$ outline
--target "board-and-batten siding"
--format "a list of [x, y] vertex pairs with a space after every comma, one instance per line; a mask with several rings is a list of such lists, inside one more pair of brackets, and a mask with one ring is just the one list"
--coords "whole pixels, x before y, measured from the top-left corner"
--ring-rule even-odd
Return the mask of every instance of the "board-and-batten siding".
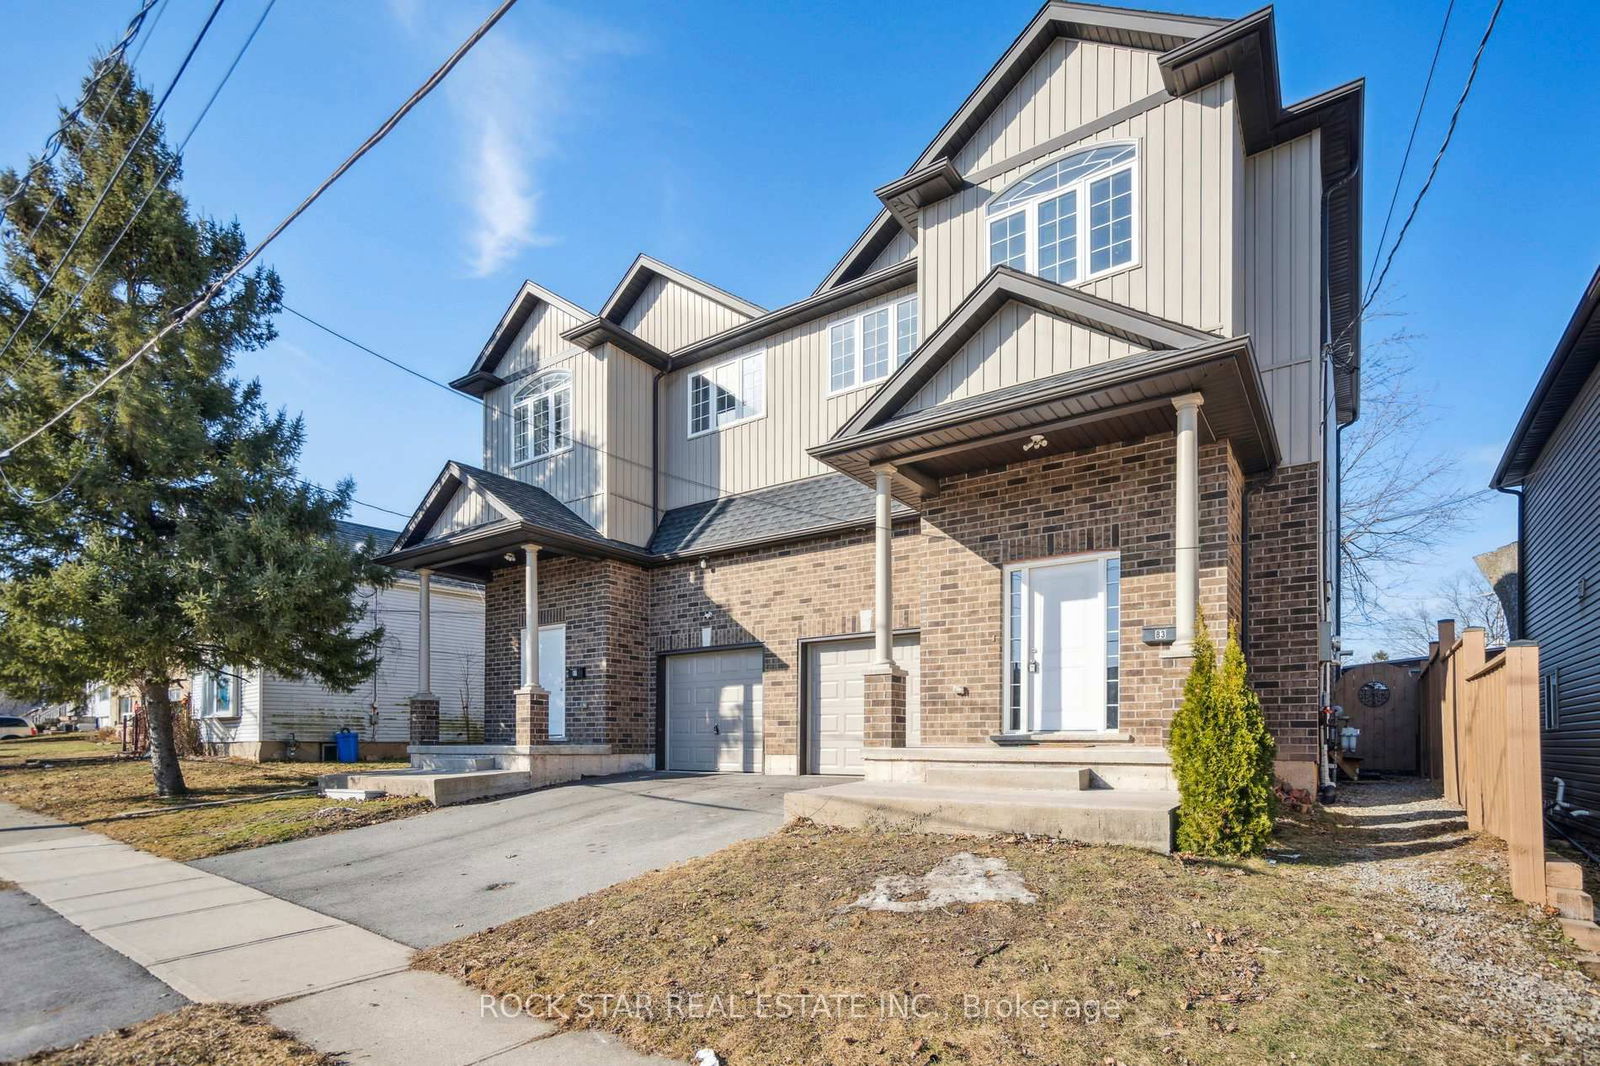
[[462, 484], [447, 502], [439, 517], [427, 531], [425, 539], [434, 539], [458, 531], [501, 520], [507, 516], [482, 493]]
[[608, 428], [607, 485], [610, 497], [607, 509], [608, 527], [605, 531], [609, 537], [640, 546], [647, 544], [654, 530], [655, 518], [652, 508], [652, 440], [655, 369], [607, 345], [605, 349], [610, 375], [610, 408], [607, 421]]
[[[248, 674], [241, 687], [240, 716], [235, 719], [201, 719], [204, 738], [212, 742], [282, 742], [292, 734], [302, 746], [320, 744], [341, 728], [354, 729], [364, 741], [405, 743], [409, 738], [409, 698], [417, 691], [419, 643], [419, 595], [417, 581], [406, 579], [385, 590], [365, 589], [369, 610], [361, 628], [383, 625], [385, 633], [377, 676], [347, 693], [336, 692], [310, 680], [294, 680], [268, 672]], [[479, 590], [434, 584], [431, 597], [432, 689], [441, 701], [441, 741], [481, 740], [484, 633], [483, 595]], [[374, 727], [370, 709], [377, 704], [379, 721]]]
[[1135, 345], [1012, 301], [1005, 304], [901, 409], [908, 413], [1014, 384], [1072, 370], [1143, 351]]
[[1567, 781], [1569, 802], [1588, 809], [1600, 808], [1600, 462], [1600, 372], [1595, 372], [1547, 444], [1526, 482], [1521, 583], [1529, 638], [1538, 642], [1541, 674], [1555, 673], [1560, 717], [1559, 728], [1543, 732], [1543, 771], [1547, 787], [1555, 776]]
[[890, 242], [871, 263], [864, 273], [870, 273], [899, 264], [915, 256], [917, 249], [916, 239], [902, 227], [895, 235]]
[[[1072, 151], [1109, 141], [1132, 140], [1138, 142], [1137, 264], [1080, 286], [1095, 296], [1225, 336], [1241, 332], [1242, 294], [1237, 290], [1239, 241], [1242, 224], [1242, 147], [1231, 76], [1182, 98], [1159, 105], [1072, 145], [1025, 162], [930, 205], [921, 213], [921, 305], [927, 323], [941, 322], [990, 270], [986, 202], [1018, 179]], [[1010, 155], [1072, 129], [1077, 112], [1016, 127], [1016, 136], [1002, 138]], [[1100, 101], [1099, 114], [1154, 91], [1138, 81]], [[1112, 63], [1109, 78], [1144, 70], [1141, 65]], [[1050, 61], [1049, 52], [1035, 66]]]
[[663, 276], [657, 275], [652, 278], [619, 323], [626, 329], [664, 351], [670, 352], [748, 321], [750, 316], [707, 297]]
[[1322, 459], [1318, 416], [1322, 379], [1320, 364], [1321, 312], [1319, 298], [1321, 250], [1321, 202], [1320, 130], [1246, 159], [1244, 176], [1245, 202], [1243, 267], [1246, 329], [1249, 333], [1286, 466]]
[[829, 396], [829, 327], [836, 322], [911, 294], [915, 290], [907, 288], [783, 331], [698, 367], [702, 369], [762, 348], [766, 351], [764, 416], [693, 438], [688, 437], [688, 378], [691, 368], [675, 372], [663, 380], [661, 398], [664, 465], [661, 486], [663, 506], [669, 508], [833, 472], [807, 455], [806, 449], [826, 441], [869, 398], [879, 383]]
[[[484, 465], [489, 470], [544, 489], [595, 528], [604, 532], [606, 509], [603, 450], [607, 445], [607, 377], [605, 360], [599, 353], [586, 351], [561, 338], [560, 333], [580, 323], [561, 309], [542, 302], [531, 314], [495, 372], [509, 381], [485, 395]], [[512, 409], [517, 392], [526, 387], [533, 374], [564, 369], [572, 374], [572, 447], [553, 456], [518, 465], [512, 463]]]

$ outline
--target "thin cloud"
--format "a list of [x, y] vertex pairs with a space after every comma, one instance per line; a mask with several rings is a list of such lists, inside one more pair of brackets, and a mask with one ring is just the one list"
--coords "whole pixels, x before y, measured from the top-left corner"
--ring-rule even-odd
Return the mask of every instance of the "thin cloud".
[[[464, 236], [466, 265], [473, 276], [486, 277], [502, 269], [526, 248], [555, 242], [559, 236], [541, 229], [540, 165], [556, 155], [561, 137], [573, 118], [575, 93], [582, 93], [588, 68], [596, 58], [632, 52], [631, 43], [613, 31], [543, 7], [533, 15], [519, 5], [463, 61], [443, 87], [454, 127], [459, 131], [459, 178], [470, 220]], [[468, 24], [453, 11], [430, 12], [419, 0], [391, 0], [390, 8], [397, 22], [414, 38], [432, 43], [465, 35]], [[518, 27], [532, 22], [540, 28], [537, 40], [524, 36]]]

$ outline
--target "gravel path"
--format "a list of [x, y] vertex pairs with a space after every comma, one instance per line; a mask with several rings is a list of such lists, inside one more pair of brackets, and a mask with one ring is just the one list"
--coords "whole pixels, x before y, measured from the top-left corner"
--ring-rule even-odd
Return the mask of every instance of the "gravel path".
[[1342, 861], [1330, 867], [1331, 876], [1347, 880], [1356, 891], [1409, 901], [1416, 924], [1396, 933], [1420, 944], [1434, 965], [1472, 991], [1473, 1003], [1462, 1003], [1467, 1023], [1502, 1035], [1526, 1051], [1531, 1044], [1543, 1050], [1534, 1061], [1590, 1062], [1600, 1060], [1600, 984], [1572, 964], [1574, 952], [1555, 924], [1534, 908], [1510, 898], [1503, 847], [1468, 832], [1464, 814], [1443, 802], [1436, 784], [1412, 779], [1395, 779], [1345, 786], [1328, 811], [1345, 828], [1340, 837], [1347, 846]]

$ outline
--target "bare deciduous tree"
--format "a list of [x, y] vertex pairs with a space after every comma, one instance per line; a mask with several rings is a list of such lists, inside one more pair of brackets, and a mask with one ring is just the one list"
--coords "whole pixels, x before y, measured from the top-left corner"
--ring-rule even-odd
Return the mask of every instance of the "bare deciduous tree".
[[1421, 563], [1432, 549], [1462, 528], [1490, 490], [1465, 487], [1459, 475], [1455, 436], [1437, 437], [1431, 431], [1436, 419], [1428, 407], [1409, 351], [1412, 335], [1399, 331], [1367, 348], [1362, 370], [1362, 417], [1345, 433], [1342, 441], [1339, 545], [1344, 608], [1364, 623], [1380, 623], [1391, 617], [1382, 604], [1382, 595], [1403, 582], [1408, 568]]
[[1439, 582], [1429, 598], [1416, 604], [1410, 612], [1396, 619], [1387, 632], [1386, 640], [1395, 653], [1409, 656], [1427, 654], [1429, 642], [1437, 638], [1437, 620], [1454, 619], [1458, 630], [1475, 627], [1485, 629], [1485, 642], [1490, 645], [1505, 644], [1509, 638], [1509, 627], [1499, 598], [1481, 574], [1474, 570], [1464, 569]]

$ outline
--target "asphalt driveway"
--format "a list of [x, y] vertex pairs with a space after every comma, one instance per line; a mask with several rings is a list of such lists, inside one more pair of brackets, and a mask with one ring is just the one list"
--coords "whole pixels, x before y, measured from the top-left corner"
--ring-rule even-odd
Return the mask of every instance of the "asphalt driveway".
[[199, 860], [191, 864], [418, 948], [435, 945], [607, 887], [619, 881], [771, 832], [781, 825], [784, 793], [838, 783], [839, 778], [650, 774], [592, 779], [489, 802], [448, 807], [416, 817]]

